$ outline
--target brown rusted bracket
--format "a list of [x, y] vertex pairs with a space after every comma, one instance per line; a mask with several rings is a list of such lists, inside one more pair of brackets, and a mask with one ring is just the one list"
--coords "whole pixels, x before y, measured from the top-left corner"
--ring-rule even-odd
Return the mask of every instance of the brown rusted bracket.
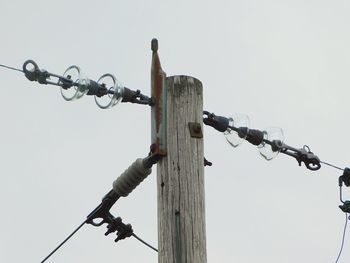
[[152, 155], [159, 157], [166, 156], [167, 152], [167, 130], [166, 132], [167, 124], [167, 116], [166, 112], [167, 108], [167, 102], [166, 79], [166, 73], [162, 70], [159, 57], [157, 52], [158, 50], [158, 39], [152, 39], [151, 48], [152, 46], [152, 54], [151, 77], [151, 98], [153, 104], [151, 108], [151, 151]]

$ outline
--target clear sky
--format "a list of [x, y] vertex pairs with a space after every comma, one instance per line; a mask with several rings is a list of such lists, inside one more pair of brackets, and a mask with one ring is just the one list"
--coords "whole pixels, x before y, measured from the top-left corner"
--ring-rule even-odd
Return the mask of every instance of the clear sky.
[[[194, 76], [203, 82], [205, 109], [225, 116], [238, 112], [249, 114], [252, 128], [283, 127], [287, 143], [298, 148], [306, 144], [323, 160], [344, 167], [350, 165], [349, 155], [350, 35], [350, 1], [331, 0], [163, 1], [38, 1], [1, 0], [0, 9], [1, 37], [0, 63], [20, 68], [26, 59], [33, 59], [44, 69], [61, 74], [70, 65], [79, 65], [88, 77], [95, 79], [108, 72], [113, 74], [126, 86], [150, 95], [151, 38], [159, 39], [159, 52], [163, 68], [169, 76], [180, 74]], [[75, 102], [65, 102], [56, 87], [29, 82], [22, 73], [0, 69], [0, 84], [2, 93], [0, 99], [0, 173], [1, 179], [0, 262], [39, 262], [74, 229], [78, 226], [111, 188], [112, 181], [137, 158], [146, 155], [150, 142], [150, 111], [146, 106], [123, 104], [109, 110], [99, 110], [90, 96]], [[338, 208], [339, 202], [337, 180], [341, 172], [325, 166], [315, 173], [299, 166], [294, 159], [280, 155], [269, 163], [260, 157], [257, 148], [247, 143], [234, 149], [227, 144], [223, 136], [206, 126], [204, 133], [205, 156], [214, 166], [205, 169], [206, 189], [207, 247], [208, 262], [276, 262], [280, 263], [311, 262], [334, 262], [339, 250], [345, 216]], [[47, 262], [157, 262], [157, 254], [132, 238], [114, 245], [113, 238], [104, 236], [105, 228], [86, 225]], [[157, 247], [156, 171], [128, 197], [114, 205], [113, 213], [132, 225], [136, 234]], [[350, 262], [350, 233], [348, 233], [341, 262]], [[344, 189], [345, 198], [350, 198], [350, 189]]]

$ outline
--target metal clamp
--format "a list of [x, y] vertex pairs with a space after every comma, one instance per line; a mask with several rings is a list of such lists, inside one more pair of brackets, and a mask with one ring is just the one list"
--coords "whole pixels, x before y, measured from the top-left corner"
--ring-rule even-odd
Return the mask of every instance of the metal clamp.
[[[37, 81], [41, 84], [49, 84], [53, 85], [60, 86], [65, 89], [69, 88], [76, 85], [70, 78], [68, 78], [55, 74], [49, 72], [45, 70], [41, 70], [38, 66], [36, 62], [32, 60], [28, 60], [24, 62], [23, 67], [23, 71], [27, 79], [31, 81]], [[58, 79], [58, 81], [57, 82], [49, 81], [50, 77], [54, 77]], [[33, 69], [29, 69], [29, 65], [33, 67]]]
[[289, 146], [278, 140], [275, 140], [271, 142], [264, 140], [264, 142], [266, 142], [270, 144], [274, 152], [275, 151], [280, 151], [280, 152], [293, 157], [297, 160], [298, 163], [300, 167], [302, 162], [303, 163], [304, 163], [307, 169], [314, 171], [318, 170], [321, 168], [320, 159], [314, 154], [313, 153], [307, 145], [304, 145], [303, 148], [299, 149]]
[[123, 98], [121, 102], [128, 102], [133, 103], [146, 105], [153, 106], [154, 104], [153, 100], [147, 96], [142, 94], [140, 90], [137, 90], [135, 91], [128, 88], [124, 87], [123, 96]]
[[203, 117], [203, 122], [204, 124], [212, 127], [218, 131], [223, 132], [225, 132], [229, 127], [229, 119], [225, 117], [221, 116], [217, 116], [213, 113], [211, 113], [207, 111], [203, 111], [204, 119]]
[[[98, 227], [107, 222], [107, 230], [105, 234], [106, 236], [112, 233], [117, 231], [117, 237], [114, 242], [124, 239], [133, 235], [133, 230], [131, 225], [127, 223], [127, 225], [123, 223], [121, 217], [114, 217], [109, 211], [115, 202], [119, 199], [119, 195], [112, 189], [103, 199], [100, 205], [93, 211], [87, 216], [86, 223]], [[96, 220], [101, 220], [98, 222], [94, 221]]]
[[344, 201], [342, 195], [343, 197], [342, 190], [343, 182], [348, 188], [350, 185], [350, 170], [349, 168], [345, 168], [343, 171], [342, 177], [341, 175], [339, 178], [339, 182], [340, 196], [340, 200], [342, 204], [343, 205], [339, 205], [339, 208], [345, 213], [350, 213], [350, 201], [348, 200]]

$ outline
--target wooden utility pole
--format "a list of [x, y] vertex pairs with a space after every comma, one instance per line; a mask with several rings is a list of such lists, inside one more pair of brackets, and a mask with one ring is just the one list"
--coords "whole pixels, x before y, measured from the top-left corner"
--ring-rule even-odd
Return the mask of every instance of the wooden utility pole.
[[158, 41], [153, 38], [152, 43], [151, 95], [153, 102], [151, 113], [152, 139], [151, 153], [155, 156], [161, 158], [157, 166], [158, 219], [158, 263], [207, 263], [206, 248], [204, 174], [203, 138], [202, 128], [203, 124], [203, 91], [201, 82], [194, 78], [186, 76], [179, 76], [167, 77], [161, 66], [158, 54]]
[[203, 96], [202, 85], [199, 80], [186, 76], [176, 76], [166, 78], [167, 100], [167, 156], [160, 161], [157, 168], [158, 208], [158, 246], [159, 252], [158, 263], [203, 263], [207, 262], [206, 249], [204, 175], [204, 166], [202, 124], [203, 114]]

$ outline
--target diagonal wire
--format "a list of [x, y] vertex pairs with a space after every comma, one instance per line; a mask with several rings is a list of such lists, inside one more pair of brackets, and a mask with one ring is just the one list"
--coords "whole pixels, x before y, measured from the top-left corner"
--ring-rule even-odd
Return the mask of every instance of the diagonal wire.
[[151, 245], [146, 242], [140, 238], [135, 234], [133, 232], [132, 236], [134, 237], [139, 241], [150, 248], [157, 252], [159, 251]]
[[[89, 219], [87, 219], [79, 225], [67, 238], [63, 241], [49, 254], [40, 262], [43, 263], [48, 259], [61, 247], [79, 230], [87, 221]], [[135, 234], [133, 232], [132, 236], [136, 238], [139, 241], [150, 248], [157, 252], [158, 252], [158, 250], [148, 243], [143, 240]]]
[[348, 213], [345, 213], [345, 216], [346, 220], [343, 232], [341, 247], [339, 253], [335, 262], [336, 263], [337, 263], [342, 253], [343, 247], [344, 245], [346, 232], [348, 220]]
[[326, 165], [327, 165], [336, 169], [344, 171], [342, 170], [345, 170], [341, 168], [332, 164], [322, 161], [319, 162]]
[[18, 71], [24, 73], [23, 70], [11, 67], [1, 64], [0, 63], [0, 67], [6, 68], [11, 70]]
[[46, 257], [41, 261], [41, 263], [45, 262], [48, 258], [54, 254], [58, 249], [72, 237], [86, 222], [88, 220], [86, 220], [77, 227], [77, 229], [76, 229], [62, 242]]

